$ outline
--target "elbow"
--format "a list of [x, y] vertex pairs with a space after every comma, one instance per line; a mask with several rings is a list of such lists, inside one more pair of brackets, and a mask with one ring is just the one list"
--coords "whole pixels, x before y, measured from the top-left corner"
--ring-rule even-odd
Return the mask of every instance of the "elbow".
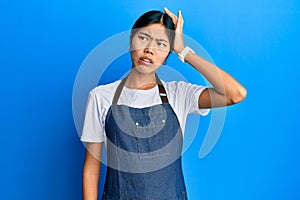
[[247, 91], [244, 87], [240, 86], [242, 87], [236, 91], [234, 95], [232, 95], [231, 99], [230, 97], [231, 104], [235, 104], [239, 103], [245, 99], [247, 95]]

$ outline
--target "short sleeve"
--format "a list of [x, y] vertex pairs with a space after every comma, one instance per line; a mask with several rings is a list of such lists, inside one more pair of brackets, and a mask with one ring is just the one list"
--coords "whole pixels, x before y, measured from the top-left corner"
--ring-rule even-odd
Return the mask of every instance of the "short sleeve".
[[208, 88], [209, 87], [194, 84], [182, 82], [179, 84], [181, 85], [182, 93], [186, 95], [184, 95], [185, 99], [185, 109], [186, 109], [188, 113], [194, 113], [199, 114], [203, 116], [207, 115], [209, 113], [210, 109], [199, 108], [198, 103], [199, 97], [204, 90]]
[[196, 113], [201, 115], [204, 116], [209, 115], [207, 114], [211, 111], [210, 110], [209, 108], [199, 108], [199, 103], [198, 105], [199, 98], [201, 94], [204, 90], [208, 88], [209, 87], [203, 86], [198, 86], [196, 89], [194, 97], [194, 100], [191, 107], [191, 113]]
[[101, 119], [100, 118], [99, 111], [99, 107], [97, 99], [95, 93], [94, 94], [92, 90], [89, 94], [87, 103], [82, 133], [81, 138], [80, 138], [82, 142], [103, 142], [104, 140], [104, 125]]

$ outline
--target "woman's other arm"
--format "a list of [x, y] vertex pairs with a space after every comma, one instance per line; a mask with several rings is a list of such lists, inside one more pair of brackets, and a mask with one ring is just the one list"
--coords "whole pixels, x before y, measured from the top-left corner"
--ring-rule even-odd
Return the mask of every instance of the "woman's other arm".
[[82, 187], [83, 200], [97, 200], [98, 198], [98, 185], [100, 173], [100, 164], [102, 149], [102, 143], [86, 143], [86, 152], [84, 164], [83, 168]]

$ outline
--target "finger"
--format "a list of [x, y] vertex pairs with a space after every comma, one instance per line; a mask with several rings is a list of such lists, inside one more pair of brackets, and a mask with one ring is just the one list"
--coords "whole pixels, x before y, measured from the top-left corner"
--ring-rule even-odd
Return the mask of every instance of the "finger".
[[178, 18], [177, 22], [176, 31], [180, 31], [181, 33], [182, 30], [184, 21], [182, 15], [181, 10], [179, 10], [178, 13]]
[[176, 25], [178, 20], [177, 21], [177, 16], [165, 7], [164, 10], [168, 16], [170, 16], [174, 24]]
[[177, 16], [167, 8], [165, 6], [164, 11], [172, 18], [177, 18]]

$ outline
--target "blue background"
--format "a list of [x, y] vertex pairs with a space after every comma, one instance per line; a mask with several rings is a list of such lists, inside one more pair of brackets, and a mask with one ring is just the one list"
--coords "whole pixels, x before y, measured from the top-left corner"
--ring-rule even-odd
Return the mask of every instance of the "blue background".
[[[0, 47], [1, 71], [0, 76], [1, 98], [0, 110], [1, 124], [1, 154], [0, 189], [1, 199], [81, 199], [81, 173], [85, 150], [79, 139], [72, 117], [72, 93], [74, 80], [82, 62], [91, 50], [102, 41], [113, 35], [130, 28], [137, 17], [149, 9], [162, 9], [165, 5], [174, 11], [181, 9], [185, 20], [184, 32], [202, 45], [214, 60], [216, 64], [239, 80], [248, 89], [248, 97], [241, 103], [228, 108], [224, 127], [219, 141], [211, 153], [203, 159], [198, 158], [199, 148], [204, 137], [202, 132], [198, 134], [193, 143], [184, 155], [184, 170], [190, 199], [220, 200], [225, 199], [235, 200], [254, 199], [300, 199], [300, 148], [298, 124], [299, 101], [299, 70], [300, 0], [234, 0], [186, 1], [182, 0], [122, 1], [60, 1], [56, 0], [48, 1], [15, 1], [1, 0], [0, 5]], [[204, 126], [209, 122], [209, 117], [200, 119]]]

